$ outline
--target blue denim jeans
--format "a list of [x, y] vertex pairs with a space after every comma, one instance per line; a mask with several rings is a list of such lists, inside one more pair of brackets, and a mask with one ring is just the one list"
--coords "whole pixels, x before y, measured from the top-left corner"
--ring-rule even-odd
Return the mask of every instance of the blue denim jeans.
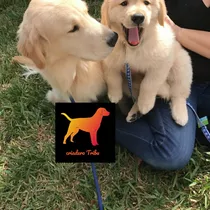
[[[117, 111], [116, 122], [116, 142], [127, 149], [145, 162], [157, 169], [168, 170], [175, 170], [183, 168], [190, 160], [194, 147], [196, 137], [197, 121], [195, 116], [191, 109], [188, 106], [189, 122], [183, 127], [177, 125], [172, 118], [170, 108], [168, 103], [161, 99], [157, 99], [155, 106], [150, 112], [138, 120], [132, 123], [127, 123], [124, 115]], [[210, 83], [203, 84], [193, 84], [191, 94], [188, 100], [190, 103], [198, 113], [199, 117], [210, 116]]]

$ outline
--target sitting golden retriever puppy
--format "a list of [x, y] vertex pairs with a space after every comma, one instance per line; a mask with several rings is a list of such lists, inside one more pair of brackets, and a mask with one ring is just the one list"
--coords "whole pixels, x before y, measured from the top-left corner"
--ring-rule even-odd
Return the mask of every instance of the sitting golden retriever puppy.
[[[118, 103], [121, 99], [123, 94], [122, 87], [123, 80], [121, 76], [121, 71], [125, 71], [124, 63], [129, 63], [132, 73], [139, 73], [143, 74], [143, 79], [139, 83], [139, 92], [136, 103], [126, 120], [130, 122], [130, 117], [134, 114], [132, 110], [139, 110], [141, 114], [147, 114], [154, 106], [157, 94], [165, 98], [169, 98], [171, 102], [172, 115], [175, 121], [180, 125], [184, 126], [188, 121], [188, 117], [186, 101], [190, 93], [192, 78], [192, 68], [190, 56], [187, 53], [176, 40], [173, 32], [169, 25], [163, 23], [167, 12], [164, 0], [104, 0], [101, 10], [102, 19], [101, 22], [119, 34], [119, 38], [113, 52], [104, 60], [103, 65], [105, 71], [105, 75], [108, 87], [108, 95], [112, 103]], [[168, 91], [162, 91], [166, 88]]]
[[18, 31], [18, 51], [23, 55], [14, 57], [13, 60], [27, 66], [27, 68], [32, 69], [41, 74], [48, 82], [52, 86], [52, 91], [49, 91], [47, 95], [48, 100], [52, 102], [69, 102], [69, 96], [72, 95], [76, 102], [83, 102], [96, 101], [98, 97], [106, 90], [106, 87], [100, 62], [96, 62], [105, 58], [113, 49], [117, 41], [118, 35], [97, 21], [88, 14], [88, 9], [86, 3], [81, 0], [32, 0], [29, 5], [25, 13], [21, 24]]

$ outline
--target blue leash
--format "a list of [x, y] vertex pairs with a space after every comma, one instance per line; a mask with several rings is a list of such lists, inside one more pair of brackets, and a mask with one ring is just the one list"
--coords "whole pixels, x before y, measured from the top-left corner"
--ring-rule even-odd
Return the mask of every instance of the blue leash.
[[189, 106], [194, 113], [197, 119], [198, 123], [200, 126], [202, 132], [208, 141], [210, 142], [210, 133], [206, 126], [205, 126], [197, 114], [195, 110], [189, 102], [187, 102], [188, 108]]
[[96, 189], [97, 196], [98, 202], [99, 210], [103, 210], [104, 209], [103, 206], [102, 199], [100, 191], [100, 189], [97, 176], [95, 165], [94, 163], [91, 163], [92, 171], [94, 179], [94, 181]]
[[[194, 114], [197, 119], [197, 121], [200, 126], [202, 132], [210, 144], [210, 133], [207, 128], [203, 123], [201, 119], [200, 119], [192, 105], [188, 102], [187, 101], [187, 106], [192, 110]], [[131, 71], [130, 67], [128, 63], [125, 63], [125, 71], [128, 84], [129, 91], [131, 95], [133, 102], [135, 102], [135, 98], [133, 97], [132, 90], [132, 80]]]
[[[93, 176], [96, 189], [97, 197], [98, 202], [99, 210], [103, 210], [104, 209], [103, 206], [102, 199], [100, 191], [100, 189], [98, 181], [97, 174], [96, 170], [95, 165], [94, 163], [91, 163], [91, 165]], [[75, 103], [75, 102], [74, 98], [70, 95], [70, 98], [69, 96], [71, 103]]]
[[135, 102], [135, 98], [133, 97], [132, 88], [132, 77], [130, 67], [128, 63], [125, 64], [126, 74], [126, 79], [127, 77], [129, 91], [131, 95], [131, 97], [133, 101], [134, 104]]

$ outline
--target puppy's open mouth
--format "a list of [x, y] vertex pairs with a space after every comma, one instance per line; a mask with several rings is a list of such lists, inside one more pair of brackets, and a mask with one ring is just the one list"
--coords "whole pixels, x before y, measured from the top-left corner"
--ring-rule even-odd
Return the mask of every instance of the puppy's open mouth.
[[125, 36], [127, 41], [130, 46], [135, 46], [139, 45], [142, 39], [143, 27], [141, 27], [137, 26], [133, 28], [129, 28], [129, 29], [125, 27], [122, 24], [123, 29], [125, 33]]

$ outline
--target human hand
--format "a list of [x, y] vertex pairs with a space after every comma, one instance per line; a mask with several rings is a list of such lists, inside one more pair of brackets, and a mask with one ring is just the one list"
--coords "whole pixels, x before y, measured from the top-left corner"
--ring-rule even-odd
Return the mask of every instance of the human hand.
[[178, 37], [179, 32], [181, 31], [181, 27], [177, 26], [170, 18], [168, 15], [167, 15], [165, 19], [166, 23], [168, 23], [171, 27], [173, 31], [174, 32], [176, 37]]

